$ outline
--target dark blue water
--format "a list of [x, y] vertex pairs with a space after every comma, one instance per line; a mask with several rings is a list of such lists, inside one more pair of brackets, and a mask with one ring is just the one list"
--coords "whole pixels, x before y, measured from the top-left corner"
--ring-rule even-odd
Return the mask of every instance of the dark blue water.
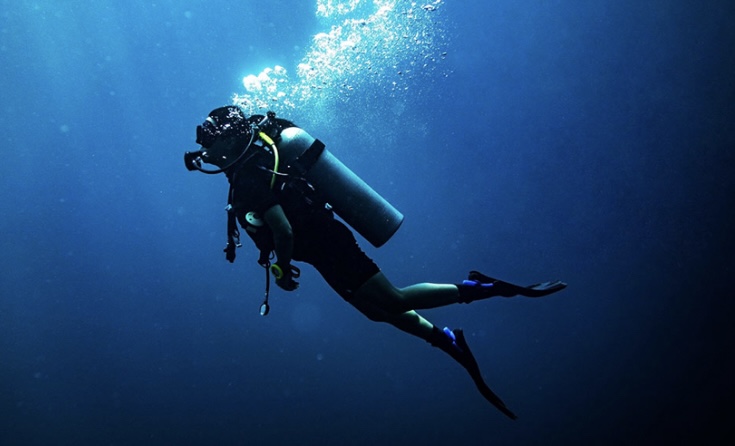
[[[0, 11], [0, 136], [3, 145], [0, 247], [0, 445], [322, 445], [733, 444], [733, 312], [735, 169], [735, 35], [733, 7], [727, 1], [530, 1], [446, 2], [434, 13], [443, 38], [429, 46], [433, 59], [423, 67], [425, 51], [396, 57], [396, 68], [373, 78], [350, 75], [357, 88], [348, 92], [327, 84], [328, 100], [285, 116], [301, 123], [407, 216], [396, 237], [379, 250], [363, 244], [395, 284], [460, 281], [471, 268], [521, 283], [560, 278], [570, 283], [567, 291], [542, 299], [493, 300], [424, 312], [435, 324], [463, 328], [490, 385], [521, 418], [511, 422], [483, 400], [461, 368], [424, 342], [361, 317], [306, 266], [298, 292], [273, 291], [271, 315], [258, 316], [265, 278], [251, 247], [242, 248], [234, 266], [224, 260], [226, 180], [185, 171], [181, 154], [194, 148], [194, 129], [210, 111], [243, 92], [242, 77], [278, 63], [293, 73], [315, 35], [333, 26], [314, 15], [314, 1], [266, 2], [4, 2]], [[373, 45], [361, 54], [377, 59], [383, 48]]]

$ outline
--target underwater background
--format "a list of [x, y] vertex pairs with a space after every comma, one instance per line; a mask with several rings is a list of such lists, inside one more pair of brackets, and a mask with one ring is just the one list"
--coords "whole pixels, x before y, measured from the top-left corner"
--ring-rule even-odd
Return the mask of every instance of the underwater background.
[[[405, 445], [502, 445], [733, 444], [735, 236], [735, 6], [729, 1], [400, 1], [275, 0], [267, 1], [0, 1], [0, 133], [4, 158], [0, 166], [0, 445]], [[305, 128], [406, 216], [400, 231], [381, 249], [360, 243], [398, 287], [422, 281], [457, 283], [472, 269], [521, 284], [562, 278], [569, 288], [542, 299], [496, 299], [421, 312], [437, 326], [463, 327], [488, 383], [520, 418], [511, 422], [482, 398], [465, 372], [440, 351], [385, 324], [371, 323], [329, 289], [311, 267], [304, 266], [300, 290], [289, 294], [273, 286], [270, 316], [258, 315], [265, 284], [255, 249], [246, 242], [233, 265], [224, 260], [226, 178], [187, 172], [182, 153], [196, 149], [195, 129], [212, 109], [235, 101], [259, 114], [269, 109]]]

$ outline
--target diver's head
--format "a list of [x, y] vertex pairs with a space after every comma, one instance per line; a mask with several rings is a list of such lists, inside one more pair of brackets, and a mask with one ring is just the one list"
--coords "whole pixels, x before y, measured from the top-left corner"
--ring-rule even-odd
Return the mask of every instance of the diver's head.
[[196, 142], [202, 146], [201, 158], [204, 162], [215, 165], [221, 168], [225, 168], [229, 166], [246, 150], [252, 135], [252, 131], [249, 121], [240, 108], [235, 106], [227, 106], [218, 108], [212, 111], [201, 125], [197, 126], [196, 133]]

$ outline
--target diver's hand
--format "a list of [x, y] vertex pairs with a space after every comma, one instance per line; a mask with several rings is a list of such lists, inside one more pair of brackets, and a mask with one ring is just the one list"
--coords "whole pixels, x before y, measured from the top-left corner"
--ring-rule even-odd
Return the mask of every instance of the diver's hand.
[[299, 287], [299, 283], [294, 280], [296, 278], [300, 275], [299, 269], [292, 265], [282, 266], [277, 263], [271, 265], [271, 272], [275, 278], [276, 285], [287, 291], [294, 291]]
[[223, 252], [225, 252], [226, 256], [226, 260], [230, 262], [231, 263], [233, 263], [236, 257], [236, 244], [234, 243], [228, 243], [226, 247], [224, 248]]

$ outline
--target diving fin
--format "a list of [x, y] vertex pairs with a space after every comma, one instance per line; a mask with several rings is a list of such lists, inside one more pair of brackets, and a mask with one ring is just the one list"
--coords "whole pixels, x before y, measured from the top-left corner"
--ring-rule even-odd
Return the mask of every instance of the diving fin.
[[471, 271], [468, 276], [468, 280], [475, 281], [485, 284], [492, 284], [498, 295], [506, 297], [510, 297], [518, 295], [535, 298], [545, 296], [562, 290], [567, 287], [567, 284], [561, 281], [550, 281], [527, 286], [523, 286], [517, 285], [487, 276], [477, 271]]
[[457, 356], [460, 363], [468, 372], [482, 396], [504, 414], [514, 420], [518, 418], [505, 404], [489, 387], [485, 382], [482, 376], [478, 365], [464, 337], [463, 330], [459, 329], [450, 330], [445, 327], [444, 332], [453, 339], [454, 343], [461, 352]]

